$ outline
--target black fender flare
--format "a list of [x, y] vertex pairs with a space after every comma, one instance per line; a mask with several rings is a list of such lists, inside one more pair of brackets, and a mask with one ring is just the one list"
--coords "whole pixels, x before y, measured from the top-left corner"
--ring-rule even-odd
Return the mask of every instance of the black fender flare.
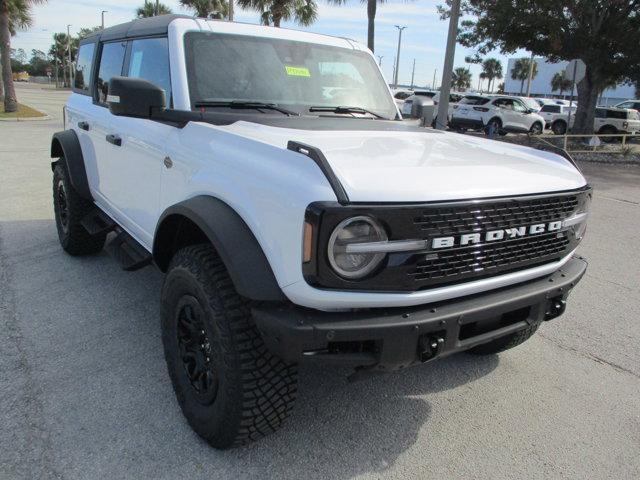
[[[75, 131], [71, 130], [67, 130], [54, 133], [51, 143], [51, 158], [59, 158], [64, 160], [70, 179], [72, 185], [78, 194], [84, 198], [93, 201], [88, 182], [84, 160], [79, 140]], [[53, 171], [57, 162], [50, 164]]]
[[237, 292], [241, 295], [250, 299], [260, 301], [282, 301], [286, 299], [276, 280], [270, 265], [261, 247], [251, 230], [237, 212], [222, 200], [208, 195], [200, 195], [184, 201], [172, 206], [165, 210], [158, 221], [154, 237], [153, 256], [156, 265], [163, 271], [167, 270], [171, 258], [179, 246], [179, 231], [182, 221], [186, 218], [201, 230], [219, 254], [229, 273]]

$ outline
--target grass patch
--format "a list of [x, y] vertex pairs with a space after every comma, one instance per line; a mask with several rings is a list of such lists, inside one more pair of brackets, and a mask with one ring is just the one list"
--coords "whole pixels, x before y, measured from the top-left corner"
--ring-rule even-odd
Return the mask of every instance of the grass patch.
[[9, 113], [5, 112], [3, 107], [0, 113], [0, 119], [14, 119], [30, 117], [42, 117], [46, 114], [35, 109], [20, 103], [18, 105], [18, 111]]

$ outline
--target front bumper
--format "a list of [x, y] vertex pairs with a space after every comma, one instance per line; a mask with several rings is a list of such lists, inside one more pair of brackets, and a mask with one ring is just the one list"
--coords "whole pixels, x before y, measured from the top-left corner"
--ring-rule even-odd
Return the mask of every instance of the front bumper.
[[554, 318], [562, 314], [568, 294], [584, 275], [588, 263], [580, 257], [574, 257], [552, 274], [524, 283], [458, 299], [421, 306], [348, 312], [325, 312], [288, 305], [258, 305], [253, 308], [253, 318], [267, 346], [274, 354], [287, 361], [294, 362], [311, 357], [325, 360], [348, 363], [356, 367], [369, 367], [381, 370], [393, 370], [465, 350], [523, 329], [529, 325]]

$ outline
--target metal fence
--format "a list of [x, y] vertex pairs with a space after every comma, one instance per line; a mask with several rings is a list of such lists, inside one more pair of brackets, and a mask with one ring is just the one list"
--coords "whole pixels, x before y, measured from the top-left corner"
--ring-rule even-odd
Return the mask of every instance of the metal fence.
[[640, 134], [567, 134], [563, 135], [545, 134], [532, 136], [530, 138], [538, 140], [555, 148], [561, 148], [570, 153], [601, 153], [606, 154], [619, 153], [624, 154], [629, 153], [632, 148], [636, 147], [640, 153]]

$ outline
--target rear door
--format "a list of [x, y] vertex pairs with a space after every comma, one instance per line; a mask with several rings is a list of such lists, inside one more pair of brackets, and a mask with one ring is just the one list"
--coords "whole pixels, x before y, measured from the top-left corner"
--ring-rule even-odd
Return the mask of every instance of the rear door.
[[91, 131], [95, 126], [99, 112], [93, 103], [91, 94], [92, 78], [97, 47], [96, 41], [80, 44], [77, 58], [72, 93], [66, 105], [66, 129], [75, 130], [81, 146], [90, 189], [95, 189], [98, 179], [96, 161], [96, 147]]
[[112, 77], [122, 75], [127, 42], [121, 41], [116, 41], [102, 44], [98, 54], [99, 60], [96, 77], [94, 81], [94, 95], [93, 102], [95, 114], [94, 121], [89, 132], [95, 147], [97, 176], [96, 193], [95, 198], [100, 206], [119, 222], [121, 220], [115, 208], [115, 202], [117, 193], [114, 189], [118, 176], [113, 167], [114, 150], [112, 144], [108, 143], [107, 138], [110, 133], [111, 115], [106, 102], [109, 82]]

